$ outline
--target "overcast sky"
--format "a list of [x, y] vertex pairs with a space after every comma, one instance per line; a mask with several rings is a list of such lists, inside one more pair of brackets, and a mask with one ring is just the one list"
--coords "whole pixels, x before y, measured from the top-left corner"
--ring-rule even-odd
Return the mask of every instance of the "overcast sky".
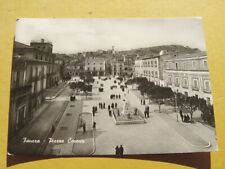
[[116, 50], [127, 50], [142, 47], [148, 47], [152, 46], [174, 44], [187, 46], [202, 49], [200, 50], [205, 50], [204, 34], [202, 27], [202, 20], [199, 18], [181, 18], [175, 19], [21, 19], [17, 21], [15, 40], [29, 45], [30, 41], [35, 40], [39, 40], [43, 38], [53, 43], [53, 52], [64, 53], [75, 53], [85, 51], [95, 51], [99, 49], [106, 50], [111, 49], [114, 45]]

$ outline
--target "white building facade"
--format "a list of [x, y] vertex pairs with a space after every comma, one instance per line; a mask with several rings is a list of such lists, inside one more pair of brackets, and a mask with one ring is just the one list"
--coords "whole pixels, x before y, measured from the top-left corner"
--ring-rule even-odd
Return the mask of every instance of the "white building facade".
[[84, 68], [86, 72], [90, 72], [93, 76], [101, 76], [105, 75], [105, 73], [106, 63], [105, 58], [95, 57], [87, 57], [85, 60], [85, 66]]
[[178, 92], [179, 92], [186, 95], [187, 96], [195, 96], [200, 98], [204, 98], [206, 100], [210, 103], [212, 103], [211, 85], [210, 83], [208, 67], [206, 54], [200, 53], [199, 54], [195, 54], [177, 55], [176, 58], [170, 60], [166, 60], [165, 63], [166, 66], [164, 70], [164, 79], [166, 86], [171, 87], [173, 91]]

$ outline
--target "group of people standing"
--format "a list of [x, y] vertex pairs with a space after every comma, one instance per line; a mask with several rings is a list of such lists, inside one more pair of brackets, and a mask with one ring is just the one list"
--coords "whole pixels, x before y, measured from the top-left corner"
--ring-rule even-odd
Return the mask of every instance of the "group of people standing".
[[122, 145], [121, 144], [119, 148], [118, 144], [115, 148], [115, 154], [118, 158], [119, 157], [123, 156], [124, 152], [124, 149]]
[[185, 115], [185, 113], [184, 115], [181, 109], [179, 112], [182, 122], [190, 122], [190, 118], [188, 114]]
[[111, 105], [108, 105], [108, 108], [109, 116], [112, 116], [112, 109], [115, 109], [113, 108], [117, 109], [117, 103], [111, 103]]
[[118, 94], [114, 95], [116, 94], [111, 94], [110, 97], [110, 99], [120, 99], [121, 97], [121, 95], [120, 94], [116, 95]]
[[93, 106], [92, 109], [92, 113], [94, 117], [95, 115], [95, 114], [97, 111], [97, 106]]
[[145, 99], [141, 99], [141, 105], [145, 105]]
[[101, 109], [105, 109], [105, 102], [100, 102], [99, 105], [100, 110]]

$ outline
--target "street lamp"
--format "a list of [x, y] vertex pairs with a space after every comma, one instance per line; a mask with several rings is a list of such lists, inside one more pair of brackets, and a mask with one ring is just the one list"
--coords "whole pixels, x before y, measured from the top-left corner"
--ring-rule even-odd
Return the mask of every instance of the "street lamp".
[[175, 93], [175, 109], [177, 120], [177, 122], [179, 122], [178, 117], [177, 104], [177, 93]]

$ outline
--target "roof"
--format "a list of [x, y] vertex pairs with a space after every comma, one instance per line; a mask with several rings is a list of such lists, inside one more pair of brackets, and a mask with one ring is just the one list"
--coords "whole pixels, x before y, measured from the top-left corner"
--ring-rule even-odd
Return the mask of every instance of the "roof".
[[196, 58], [194, 59], [199, 58], [206, 57], [207, 55], [208, 54], [204, 51], [202, 52], [188, 53], [183, 53], [173, 54], [173, 57], [175, 58], [168, 59], [168, 61], [172, 59], [172, 60], [189, 59]]
[[34, 49], [34, 48], [28, 45], [15, 41], [14, 42], [14, 48], [18, 48], [16, 49], [23, 48]]

